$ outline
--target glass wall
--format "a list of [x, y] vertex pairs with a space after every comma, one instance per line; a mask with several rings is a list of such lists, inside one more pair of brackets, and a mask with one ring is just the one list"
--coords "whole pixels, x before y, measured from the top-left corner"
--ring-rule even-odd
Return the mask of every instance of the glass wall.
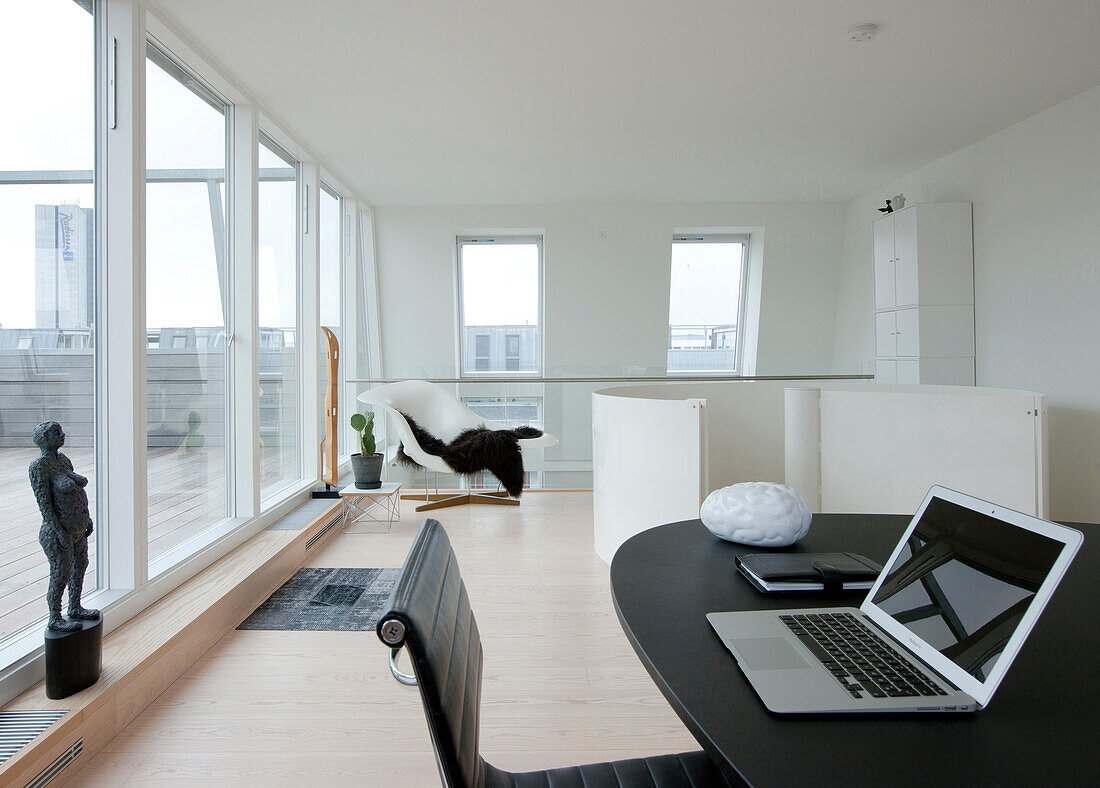
[[228, 274], [226, 257], [225, 216], [228, 106], [152, 44], [148, 44], [146, 68], [146, 293], [148, 472], [148, 553], [150, 562], [229, 515], [226, 440], [228, 432], [227, 377]]
[[462, 326], [459, 336], [463, 375], [482, 373], [538, 373], [541, 369], [541, 340], [540, 335], [542, 238], [496, 236], [489, 238], [458, 238]]
[[38, 539], [41, 516], [28, 479], [28, 464], [40, 455], [31, 438], [36, 424], [48, 420], [60, 422], [67, 437], [62, 452], [70, 458], [77, 473], [89, 479], [85, 490], [97, 532], [89, 541], [90, 566], [85, 576], [84, 592], [97, 588], [96, 541], [104, 525], [98, 516], [95, 438], [96, 257], [95, 252], [95, 41], [92, 3], [67, 0], [0, 4], [0, 28], [8, 31], [0, 48], [0, 93], [3, 97], [4, 120], [0, 125], [0, 282], [0, 435], [0, 640], [43, 618], [49, 568]]
[[[301, 293], [318, 291], [322, 321], [344, 338], [363, 296], [344, 297], [345, 284], [357, 279], [342, 266], [364, 254], [364, 247], [351, 248], [343, 196], [327, 187], [315, 202], [318, 215], [303, 223], [302, 164], [289, 154], [300, 142], [281, 136], [281, 147], [262, 133], [258, 151], [230, 144], [261, 126], [264, 107], [239, 99], [245, 92], [143, 3], [115, 3], [109, 16], [95, 0], [0, 1], [0, 29], [10, 32], [0, 49], [0, 283], [0, 595], [0, 696], [15, 697], [40, 670], [49, 566], [38, 540], [42, 520], [27, 468], [40, 454], [31, 437], [38, 423], [57, 420], [67, 435], [63, 450], [83, 478], [94, 527], [83, 588], [84, 604], [105, 610], [116, 625], [185, 582], [309, 494], [303, 487], [302, 392], [324, 384], [314, 364], [301, 368]], [[232, 312], [238, 303], [257, 316], [258, 335], [250, 338]], [[319, 266], [301, 270], [302, 243], [320, 243]], [[258, 153], [258, 184], [233, 184], [231, 172], [248, 170]], [[262, 448], [255, 489], [250, 485], [256, 448]], [[258, 223], [258, 250], [250, 252], [250, 226]], [[145, 169], [143, 186], [129, 176], [134, 165]], [[374, 333], [363, 315], [355, 335]], [[232, 373], [257, 365], [260, 377]], [[324, 170], [323, 162], [309, 161], [309, 172]], [[255, 495], [263, 500], [261, 513], [251, 506]], [[118, 90], [102, 90], [114, 75]], [[245, 286], [255, 271], [259, 288]]]
[[261, 135], [258, 156], [260, 175], [258, 198], [258, 276], [260, 439], [262, 448], [261, 497], [265, 498], [301, 477], [300, 364], [298, 334], [299, 297], [298, 163], [266, 135]]

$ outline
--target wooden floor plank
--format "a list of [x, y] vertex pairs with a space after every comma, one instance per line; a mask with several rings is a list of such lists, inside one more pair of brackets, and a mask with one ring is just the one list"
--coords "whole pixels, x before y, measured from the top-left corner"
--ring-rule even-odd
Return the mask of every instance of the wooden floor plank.
[[[438, 513], [452, 539], [482, 634], [485, 656], [481, 749], [487, 760], [504, 769], [523, 771], [698, 748], [647, 675], [622, 632], [611, 606], [607, 567], [592, 551], [591, 493], [531, 493], [518, 508], [464, 506]], [[234, 631], [227, 635], [66, 784], [74, 786], [254, 786], [436, 786], [439, 782], [418, 693], [395, 683], [386, 665], [386, 652], [374, 633]], [[320, 548], [307, 562], [314, 567], [399, 566], [422, 518], [405, 505], [402, 519], [389, 534], [341, 534]]]

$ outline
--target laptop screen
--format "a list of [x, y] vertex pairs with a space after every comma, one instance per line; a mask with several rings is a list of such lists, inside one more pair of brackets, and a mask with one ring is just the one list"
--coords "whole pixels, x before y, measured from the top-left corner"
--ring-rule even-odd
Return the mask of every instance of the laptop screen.
[[1064, 547], [1062, 542], [946, 500], [933, 496], [875, 593], [872, 602], [967, 673], [984, 683]]

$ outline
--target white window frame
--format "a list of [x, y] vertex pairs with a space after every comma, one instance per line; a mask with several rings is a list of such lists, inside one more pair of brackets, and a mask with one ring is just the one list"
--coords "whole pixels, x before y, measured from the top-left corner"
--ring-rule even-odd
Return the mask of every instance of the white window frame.
[[[227, 324], [225, 328], [227, 337], [234, 334], [233, 253], [234, 145], [235, 103], [205, 77], [204, 73], [214, 70], [165, 28], [161, 28], [150, 14], [147, 18], [146, 43], [193, 84], [182, 83], [204, 101], [221, 103], [225, 118], [225, 135], [226, 167], [224, 217], [224, 255], [227, 280]], [[230, 437], [235, 435], [234, 366], [231, 350], [226, 351], [225, 433], [227, 444], [225, 448], [226, 478], [226, 516], [208, 525], [179, 544], [154, 557], [147, 557], [148, 570], [143, 580], [155, 578], [192, 557], [210, 543], [214, 542], [237, 527], [239, 514], [236, 498], [236, 486], [232, 483], [236, 466], [236, 447], [229, 445]], [[201, 70], [191, 66], [189, 59], [199, 62]], [[142, 386], [147, 385], [148, 379], [145, 373]], [[144, 112], [145, 96], [144, 91], [141, 98]], [[148, 418], [142, 417], [143, 431]], [[145, 519], [146, 541], [148, 533], [148, 523]], [[142, 56], [147, 57], [147, 49], [143, 49]], [[146, 485], [146, 507], [149, 493]], [[168, 73], [179, 81], [178, 75]], [[143, 210], [143, 238], [145, 216]], [[144, 549], [148, 553], [147, 540]], [[182, 48], [184, 55], [177, 54]]]
[[[666, 373], [669, 377], [688, 376], [737, 376], [743, 374], [745, 341], [745, 329], [747, 309], [751, 235], [743, 233], [687, 232], [676, 232], [673, 236], [669, 254], [670, 270], [671, 266], [672, 248], [678, 244], [737, 243], [742, 244], [737, 312], [737, 331], [735, 353], [735, 364], [733, 369], [713, 370], [668, 370], [667, 365], [667, 352], [672, 349], [666, 346]], [[665, 331], [667, 337], [672, 325], [670, 321]], [[671, 299], [671, 276], [670, 278], [670, 301]]]
[[[525, 232], [464, 233], [456, 236], [455, 253], [455, 289], [456, 299], [455, 320], [457, 377], [474, 379], [490, 377], [531, 378], [542, 377], [545, 363], [544, 278], [544, 234], [540, 232]], [[479, 244], [506, 245], [536, 245], [538, 252], [537, 293], [538, 311], [538, 339], [536, 345], [537, 358], [536, 369], [532, 371], [511, 371], [497, 370], [479, 371], [466, 369], [465, 348], [464, 297], [462, 286], [462, 246]]]
[[[306, 350], [306, 307], [311, 293], [313, 297], [312, 317], [317, 316], [317, 255], [318, 197], [316, 183], [316, 166], [304, 161], [298, 151], [282, 143], [286, 136], [261, 119], [258, 136], [257, 157], [260, 145], [265, 145], [285, 161], [289, 159], [295, 171], [296, 216], [295, 239], [295, 303], [298, 398], [296, 417], [299, 443], [298, 450], [299, 475], [295, 478], [289, 478], [265, 491], [261, 479], [259, 485], [261, 511], [265, 511], [276, 505], [287, 493], [296, 490], [311, 473], [309, 461], [311, 455], [304, 450], [308, 441], [313, 442], [306, 429], [307, 423], [302, 414], [308, 412], [319, 413], [318, 406], [308, 410], [307, 397], [315, 404], [317, 397], [305, 383], [305, 370], [315, 368], [306, 366], [307, 354], [316, 366], [318, 352], [315, 346], [309, 355]], [[259, 353], [258, 321], [254, 345]], [[318, 341], [319, 328], [312, 332], [314, 344]], [[314, 269], [311, 276], [305, 275], [309, 264]], [[258, 218], [260, 199], [257, 195], [256, 212]]]

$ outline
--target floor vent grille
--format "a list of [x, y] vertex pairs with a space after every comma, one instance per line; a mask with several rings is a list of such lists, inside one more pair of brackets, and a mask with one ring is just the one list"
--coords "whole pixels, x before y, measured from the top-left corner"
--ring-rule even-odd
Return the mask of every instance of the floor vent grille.
[[336, 512], [332, 520], [326, 525], [306, 543], [305, 550], [309, 550], [333, 528], [343, 519], [343, 512]]
[[78, 758], [83, 750], [83, 742], [82, 738], [78, 740], [35, 778], [27, 784], [25, 788], [42, 788], [52, 781], [64, 769]]
[[16, 710], [18, 711], [0, 711], [0, 763], [1, 765], [67, 713], [67, 711]]

